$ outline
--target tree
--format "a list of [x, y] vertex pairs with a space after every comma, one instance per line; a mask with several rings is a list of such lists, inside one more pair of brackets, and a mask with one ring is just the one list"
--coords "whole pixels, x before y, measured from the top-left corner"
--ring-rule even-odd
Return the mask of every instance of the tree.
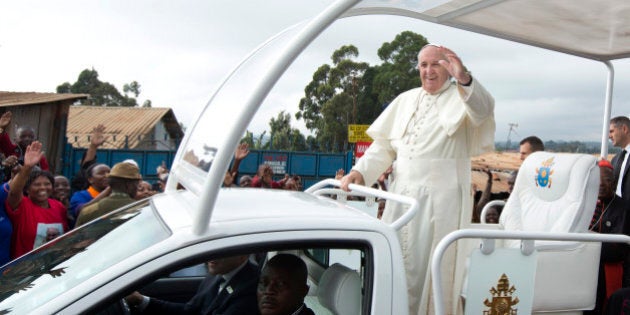
[[375, 67], [369, 67], [363, 75], [361, 93], [358, 94], [357, 101], [358, 105], [357, 124], [370, 124], [378, 117], [385, 107], [384, 104], [378, 101], [378, 93], [374, 90], [373, 81], [377, 72]]
[[[81, 105], [110, 106], [126, 106], [130, 107], [137, 106], [137, 100], [132, 97], [128, 97], [120, 93], [115, 86], [107, 82], [103, 82], [98, 79], [98, 72], [94, 69], [85, 69], [80, 73], [76, 82], [72, 84], [65, 82], [57, 87], [57, 93], [81, 93], [90, 95], [89, 99], [80, 101]], [[139, 93], [139, 85], [136, 81], [137, 92]]]
[[322, 151], [317, 140], [314, 136], [310, 135], [306, 137], [306, 147], [308, 151]]
[[270, 137], [271, 135], [270, 144], [270, 148], [277, 150], [302, 151], [306, 150], [306, 140], [299, 130], [291, 127], [291, 115], [282, 110], [275, 119], [272, 117], [269, 123], [270, 127]]
[[72, 86], [69, 82], [65, 82], [57, 87], [57, 93], [72, 93], [71, 90]]
[[136, 98], [139, 96], [140, 92], [140, 83], [139, 85], [137, 81], [132, 81], [131, 83], [125, 84], [123, 86], [123, 92], [125, 93], [125, 97], [130, 92], [134, 94], [135, 98]]
[[335, 51], [331, 57], [333, 65], [321, 65], [313, 75], [313, 79], [305, 89], [305, 97], [300, 100], [299, 110], [296, 114], [296, 119], [304, 119], [306, 127], [310, 130], [315, 132], [319, 147], [328, 151], [335, 151], [346, 150], [348, 145], [347, 138], [347, 126], [351, 123], [357, 123], [359, 118], [361, 94], [365, 92], [362, 77], [369, 67], [367, 63], [353, 61], [359, 54], [358, 48], [351, 45], [346, 45]]
[[417, 56], [421, 48], [428, 43], [427, 39], [422, 35], [408, 31], [404, 31], [396, 36], [393, 41], [384, 43], [378, 50], [378, 56], [384, 62], [379, 66], [375, 67], [375, 72], [373, 80], [373, 89], [379, 104], [388, 104], [399, 94], [407, 90], [420, 86], [419, 73], [417, 66]]
[[267, 143], [263, 144], [263, 139], [266, 133], [266, 131], [264, 131], [260, 134], [258, 138], [254, 138], [254, 136], [252, 132], [246, 131], [246, 132], [245, 136], [241, 139], [240, 143], [246, 143], [248, 144], [250, 149], [261, 150], [266, 149], [267, 145]]

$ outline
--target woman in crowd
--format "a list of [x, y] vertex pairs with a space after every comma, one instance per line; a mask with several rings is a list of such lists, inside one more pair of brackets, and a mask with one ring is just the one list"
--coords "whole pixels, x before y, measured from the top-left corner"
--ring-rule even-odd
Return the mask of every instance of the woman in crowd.
[[[52, 198], [54, 178], [50, 173], [35, 167], [43, 156], [42, 145], [39, 141], [35, 141], [27, 147], [24, 156], [24, 164], [9, 184], [9, 193], [6, 203], [7, 213], [13, 224], [12, 251], [12, 257], [17, 258], [51, 239], [52, 235], [61, 235], [69, 229], [66, 217], [66, 209], [61, 202]], [[23, 191], [28, 195], [24, 196]]]
[[[89, 183], [89, 187], [87, 189], [79, 191], [73, 194], [70, 200], [70, 210], [74, 218], [77, 218], [83, 206], [89, 203], [94, 202], [97, 197], [101, 199], [107, 195], [108, 182], [107, 177], [110, 171], [110, 167], [106, 164], [98, 163], [91, 166], [87, 169], [87, 179]], [[103, 193], [104, 195], [99, 197]]]

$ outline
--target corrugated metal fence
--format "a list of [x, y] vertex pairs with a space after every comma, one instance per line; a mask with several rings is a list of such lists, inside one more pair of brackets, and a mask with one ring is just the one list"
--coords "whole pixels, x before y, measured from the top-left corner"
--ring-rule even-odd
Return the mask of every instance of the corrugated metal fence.
[[[242, 161], [239, 170], [239, 175], [254, 175], [260, 164], [265, 163], [271, 165], [274, 171], [276, 180], [281, 179], [285, 174], [301, 176], [305, 190], [314, 183], [323, 179], [334, 177], [337, 170], [344, 169], [347, 173], [352, 166], [353, 152], [335, 154], [329, 153], [303, 152], [273, 151], [252, 150], [248, 156]], [[177, 151], [163, 150], [142, 150], [119, 149], [115, 150], [97, 150], [97, 160], [110, 166], [127, 159], [134, 159], [140, 167], [143, 178], [153, 184], [157, 179], [157, 167], [165, 163], [169, 169]], [[81, 158], [87, 149], [74, 148], [67, 144], [63, 157], [63, 175], [70, 178], [79, 171]]]

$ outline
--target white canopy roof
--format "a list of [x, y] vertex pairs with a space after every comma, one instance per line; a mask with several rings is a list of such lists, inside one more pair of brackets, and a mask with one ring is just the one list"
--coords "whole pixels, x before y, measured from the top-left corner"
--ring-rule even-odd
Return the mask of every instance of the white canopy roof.
[[347, 15], [361, 15], [386, 10], [396, 14], [403, 15], [474, 32], [596, 60], [604, 61], [630, 57], [630, 1], [626, 0], [451, 0], [417, 0], [401, 1], [367, 0], [360, 3], [347, 13]]

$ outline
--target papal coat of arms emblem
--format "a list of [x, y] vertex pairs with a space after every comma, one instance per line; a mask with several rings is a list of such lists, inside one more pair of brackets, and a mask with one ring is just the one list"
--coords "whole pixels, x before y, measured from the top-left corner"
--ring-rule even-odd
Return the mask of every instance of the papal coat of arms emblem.
[[496, 288], [492, 287], [489, 291], [492, 295], [492, 302], [485, 298], [484, 305], [490, 309], [484, 310], [483, 315], [518, 315], [517, 309], [512, 306], [516, 305], [519, 301], [518, 297], [514, 297], [513, 294], [517, 289], [513, 286], [510, 287], [509, 278], [503, 273], [498, 282]]
[[552, 181], [551, 176], [553, 172], [552, 166], [554, 165], [554, 156], [542, 162], [541, 166], [536, 171], [535, 181], [537, 186], [551, 188]]

